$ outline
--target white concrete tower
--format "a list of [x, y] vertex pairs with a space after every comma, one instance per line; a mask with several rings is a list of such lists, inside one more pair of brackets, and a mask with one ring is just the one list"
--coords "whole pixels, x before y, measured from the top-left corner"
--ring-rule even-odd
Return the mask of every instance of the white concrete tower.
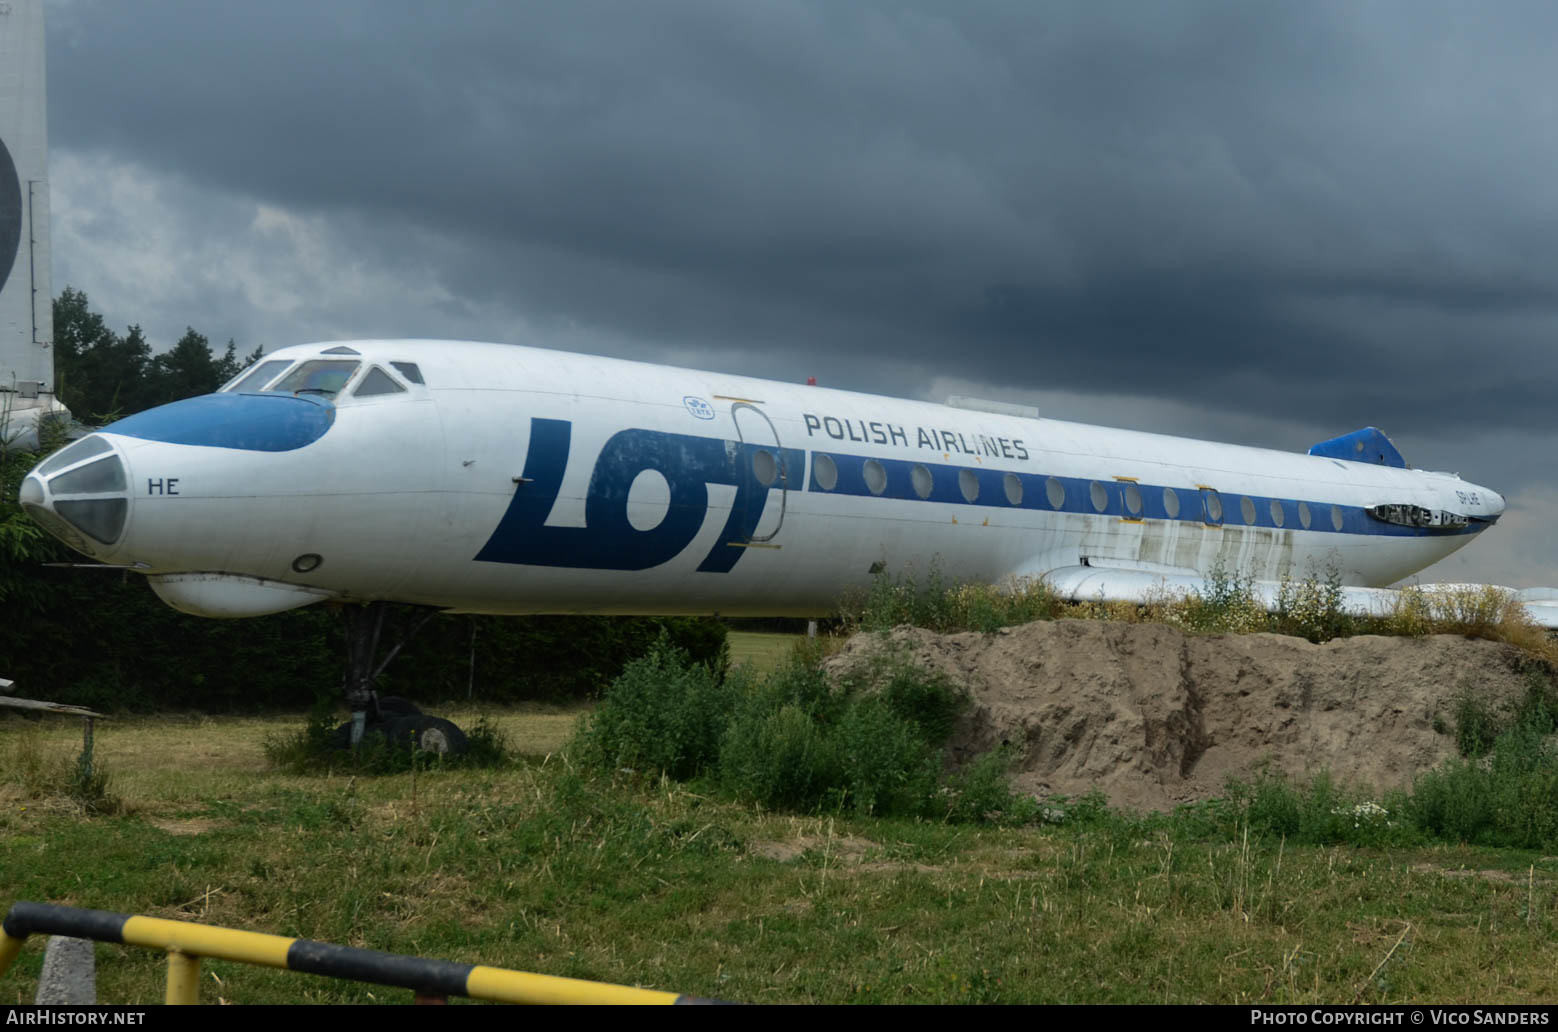
[[68, 414], [55, 398], [47, 159], [45, 48], [43, 0], [0, 0], [0, 442], [27, 448], [36, 446], [38, 420], [55, 415], [68, 419]]

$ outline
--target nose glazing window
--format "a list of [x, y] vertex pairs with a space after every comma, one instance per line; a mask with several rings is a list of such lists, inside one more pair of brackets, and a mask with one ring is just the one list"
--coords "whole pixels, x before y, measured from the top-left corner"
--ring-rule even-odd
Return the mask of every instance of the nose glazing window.
[[[103, 545], [112, 545], [122, 534], [128, 510], [127, 481], [122, 461], [102, 438], [87, 438], [63, 452], [39, 471], [41, 475], [59, 469], [48, 479], [48, 491], [53, 499], [52, 513], [42, 505], [28, 504], [30, 514], [48, 529], [74, 547], [80, 547], [73, 534], [60, 534], [60, 520]], [[111, 453], [97, 458], [104, 450]]]

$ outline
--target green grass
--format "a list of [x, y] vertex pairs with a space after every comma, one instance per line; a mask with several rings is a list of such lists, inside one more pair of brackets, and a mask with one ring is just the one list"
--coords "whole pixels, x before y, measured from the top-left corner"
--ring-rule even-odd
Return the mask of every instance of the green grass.
[[781, 666], [788, 658], [797, 644], [806, 640], [804, 635], [770, 632], [730, 631], [727, 637], [731, 666], [745, 665], [755, 674], [765, 674]]
[[[264, 737], [298, 727], [303, 717], [128, 720], [99, 723], [97, 757], [124, 809], [90, 817], [36, 771], [73, 761], [81, 740], [74, 724], [0, 721], [0, 883], [4, 896], [179, 918], [373, 948], [755, 1002], [1472, 1002], [1550, 1003], [1558, 986], [1558, 856], [1452, 845], [1378, 848], [1296, 845], [1229, 809], [1134, 819], [1071, 803], [1061, 822], [1006, 829], [917, 820], [780, 815], [713, 799], [670, 781], [625, 775], [590, 781], [558, 755], [577, 714], [517, 709], [490, 715], [523, 754], [505, 768], [372, 776], [280, 775], [265, 764]], [[204, 1002], [408, 1002], [408, 992], [207, 960], [200, 989]], [[98, 988], [104, 1002], [143, 1003], [162, 999], [165, 960], [153, 951], [99, 945]], [[0, 1001], [27, 1002], [35, 989], [43, 943], [32, 942], [0, 984]]]

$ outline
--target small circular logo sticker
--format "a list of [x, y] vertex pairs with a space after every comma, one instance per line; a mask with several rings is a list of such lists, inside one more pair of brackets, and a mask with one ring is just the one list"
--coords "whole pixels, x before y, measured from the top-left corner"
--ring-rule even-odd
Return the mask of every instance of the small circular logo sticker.
[[715, 410], [711, 404], [698, 396], [684, 396], [683, 402], [690, 414], [701, 420], [713, 420], [715, 416]]

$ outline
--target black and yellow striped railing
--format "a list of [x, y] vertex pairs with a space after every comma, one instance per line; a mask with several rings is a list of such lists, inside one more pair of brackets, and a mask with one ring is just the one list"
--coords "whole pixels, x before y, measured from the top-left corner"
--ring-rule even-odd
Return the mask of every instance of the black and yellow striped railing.
[[518, 1004], [625, 1004], [648, 1005], [720, 1002], [659, 991], [409, 956], [208, 925], [95, 910], [21, 901], [14, 903], [0, 926], [0, 977], [7, 972], [30, 934], [50, 934], [166, 950], [168, 957], [166, 1004], [198, 1004], [199, 965], [205, 957], [412, 989], [420, 999], [456, 996]]

